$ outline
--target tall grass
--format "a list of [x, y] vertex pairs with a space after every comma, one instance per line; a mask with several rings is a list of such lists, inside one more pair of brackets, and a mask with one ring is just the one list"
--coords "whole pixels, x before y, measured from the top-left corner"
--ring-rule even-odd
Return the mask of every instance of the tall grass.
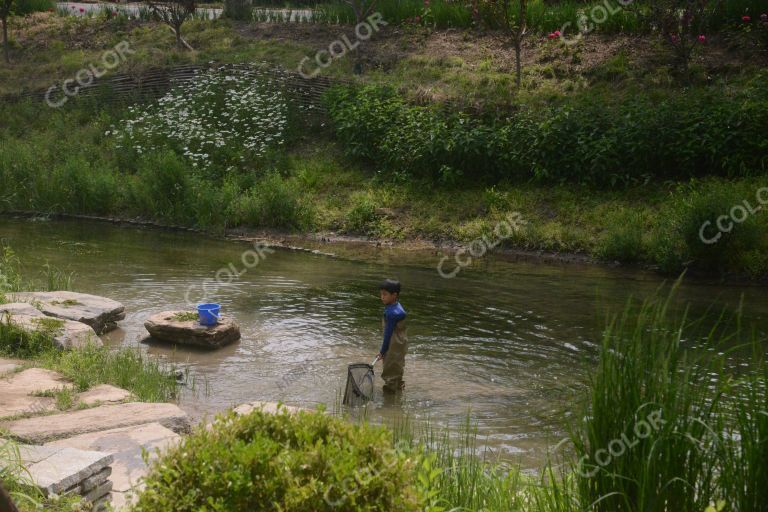
[[[613, 320], [605, 332], [598, 366], [591, 380], [589, 404], [584, 422], [573, 426], [571, 436], [578, 461], [576, 471], [581, 501], [599, 511], [651, 511], [655, 510], [702, 511], [721, 495], [717, 485], [717, 442], [721, 390], [710, 386], [710, 375], [722, 375], [722, 361], [710, 358], [702, 359], [686, 354], [681, 345], [687, 323], [684, 318], [671, 326], [667, 313], [672, 295], [665, 300], [653, 300], [636, 307], [630, 306], [618, 317]], [[714, 328], [704, 341], [706, 346], [717, 346], [722, 340], [714, 339]]]

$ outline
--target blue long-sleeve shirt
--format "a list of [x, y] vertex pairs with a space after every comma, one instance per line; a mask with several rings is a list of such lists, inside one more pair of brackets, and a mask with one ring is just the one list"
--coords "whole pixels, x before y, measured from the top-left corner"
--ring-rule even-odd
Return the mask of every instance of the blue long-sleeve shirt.
[[384, 310], [384, 332], [383, 341], [381, 346], [380, 353], [384, 355], [388, 351], [391, 338], [398, 322], [406, 318], [406, 313], [401, 304], [398, 302], [386, 306]]

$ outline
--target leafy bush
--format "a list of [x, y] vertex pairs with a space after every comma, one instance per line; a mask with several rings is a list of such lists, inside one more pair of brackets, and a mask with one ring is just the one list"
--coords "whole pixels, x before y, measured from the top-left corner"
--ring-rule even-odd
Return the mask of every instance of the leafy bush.
[[345, 229], [349, 232], [366, 235], [371, 235], [375, 234], [379, 218], [376, 211], [377, 205], [373, 197], [368, 193], [362, 193], [353, 197], [352, 202], [352, 206], [346, 215]]
[[512, 116], [474, 116], [408, 104], [391, 88], [375, 86], [335, 88], [327, 94], [326, 99], [336, 133], [350, 155], [377, 162], [391, 178], [447, 182], [462, 176], [465, 181], [536, 180], [543, 182], [574, 182], [598, 186], [628, 185], [645, 182], [650, 178], [679, 179], [709, 175], [746, 176], [765, 172], [768, 140], [761, 135], [768, 122], [768, 90], [755, 84], [737, 96], [729, 97], [713, 92], [699, 92], [660, 101], [642, 95], [621, 104], [609, 105], [588, 97], [535, 112], [522, 108]]
[[233, 206], [232, 216], [234, 225], [246, 225], [256, 227], [273, 227], [295, 229], [309, 226], [311, 222], [311, 213], [308, 206], [302, 201], [300, 192], [293, 182], [286, 180], [277, 173], [273, 172], [268, 174], [263, 178], [251, 189], [240, 196]]
[[155, 462], [145, 480], [146, 487], [131, 510], [135, 512], [229, 511], [246, 510], [309, 512], [334, 511], [420, 511], [412, 479], [415, 467], [406, 454], [392, 449], [392, 434], [381, 428], [353, 424], [320, 412], [292, 414], [284, 410], [274, 415], [258, 410], [238, 418], [233, 413], [219, 417], [212, 428], [200, 427]]
[[758, 206], [754, 200], [755, 192], [748, 187], [740, 187], [717, 184], [712, 186], [682, 187], [676, 196], [677, 200], [673, 207], [661, 212], [661, 220], [651, 252], [664, 271], [675, 272], [686, 266], [699, 270], [711, 272], [724, 272], [737, 268], [745, 268], [740, 259], [755, 251], [763, 253], [768, 249], [768, 241], [764, 234], [765, 223], [762, 212], [747, 216], [744, 222], [740, 223], [727, 220], [724, 224], [733, 226], [730, 231], [722, 231], [717, 227], [718, 218], [729, 215], [734, 207], [742, 207], [745, 200], [753, 199], [751, 204]]
[[636, 262], [644, 260], [643, 236], [644, 230], [642, 215], [636, 212], [629, 211], [613, 217], [605, 234], [598, 244], [597, 253], [601, 259], [612, 261], [631, 262]]

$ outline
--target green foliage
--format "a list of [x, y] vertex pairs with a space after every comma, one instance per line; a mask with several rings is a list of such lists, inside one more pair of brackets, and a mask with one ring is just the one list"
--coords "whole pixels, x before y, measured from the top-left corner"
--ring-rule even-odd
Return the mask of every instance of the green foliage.
[[56, 346], [51, 338], [49, 333], [35, 332], [29, 332], [20, 328], [11, 322], [6, 314], [0, 314], [0, 354], [7, 356], [25, 358], [32, 358], [48, 352], [54, 351]]
[[[736, 217], [740, 219], [745, 200], [754, 208], [758, 206], [755, 189], [750, 187], [716, 184], [681, 189], [676, 196], [677, 200], [662, 216], [658, 230], [650, 251], [666, 272], [677, 272], [685, 266], [707, 272], [724, 272], [734, 268], [743, 268], [742, 259], [757, 251], [764, 254], [768, 247], [768, 241], [765, 236], [766, 219], [763, 210], [751, 214], [747, 212], [744, 222], [734, 222], [730, 216], [737, 207]], [[721, 231], [717, 223], [722, 219], [721, 224], [731, 231]]]
[[644, 261], [644, 249], [643, 242], [644, 224], [642, 215], [634, 211], [622, 211], [621, 213], [606, 220], [607, 226], [606, 232], [599, 242], [596, 252], [601, 259], [610, 261], [633, 262]]
[[572, 182], [597, 186], [631, 185], [644, 182], [651, 178], [684, 179], [701, 176], [748, 176], [765, 172], [768, 142], [761, 134], [768, 121], [768, 90], [756, 85], [733, 97], [704, 92], [658, 101], [642, 95], [615, 106], [586, 98], [565, 106], [557, 106], [533, 112], [522, 107], [511, 117], [483, 117], [440, 111], [432, 107], [408, 105], [393, 89], [374, 86], [334, 88], [326, 97], [336, 135], [344, 143], [349, 155], [379, 163], [390, 178], [425, 180], [436, 182], [456, 181], [457, 176], [472, 182], [506, 180], [518, 182], [532, 179], [543, 182]]
[[293, 182], [283, 179], [278, 173], [272, 172], [263, 177], [255, 186], [238, 198], [237, 202], [233, 206], [233, 224], [260, 227], [274, 227], [294, 229], [310, 226], [312, 215], [308, 206], [302, 200], [300, 192]]
[[16, 0], [16, 6], [15, 13], [18, 15], [24, 15], [36, 12], [42, 12], [47, 11], [56, 7], [55, 3], [51, 0]]
[[[691, 327], [684, 321], [670, 325], [667, 300], [648, 301], [638, 308], [629, 304], [623, 314], [611, 321], [604, 334], [599, 364], [590, 381], [590, 394], [587, 412], [575, 416], [582, 419], [572, 427], [571, 437], [577, 457], [578, 488], [582, 503], [596, 503], [594, 510], [615, 512], [652, 510], [701, 511], [719, 496], [717, 488], [717, 437], [721, 391], [710, 386], [710, 374], [721, 375], [722, 360], [689, 360], [680, 344], [684, 332]], [[704, 338], [705, 347], [716, 345], [718, 339]]]
[[232, 413], [219, 417], [212, 428], [200, 427], [152, 464], [150, 474], [145, 478], [146, 487], [131, 510], [137, 512], [162, 510], [167, 512], [252, 510], [309, 512], [334, 511], [419, 511], [416, 491], [412, 482], [414, 464], [405, 453], [393, 449], [391, 435], [386, 429], [363, 425], [356, 425], [320, 412], [300, 412], [293, 414], [284, 410], [274, 415], [258, 410], [239, 418]]
[[176, 399], [180, 391], [180, 386], [176, 379], [174, 367], [148, 357], [139, 350], [125, 347], [114, 350], [101, 346], [89, 345], [80, 349], [64, 351], [46, 351], [39, 354], [37, 361], [42, 366], [56, 371], [73, 381], [79, 390], [83, 391], [98, 384], [106, 383], [128, 390], [141, 401], [154, 402], [166, 402]]
[[379, 217], [376, 210], [378, 206], [373, 196], [369, 193], [364, 192], [353, 196], [351, 200], [352, 202], [351, 207], [346, 215], [345, 229], [350, 233], [368, 235], [375, 235], [378, 227]]

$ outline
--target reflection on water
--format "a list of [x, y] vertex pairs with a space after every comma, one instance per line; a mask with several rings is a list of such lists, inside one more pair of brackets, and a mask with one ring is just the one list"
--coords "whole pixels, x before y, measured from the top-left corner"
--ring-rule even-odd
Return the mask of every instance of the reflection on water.
[[[298, 406], [335, 405], [348, 362], [371, 362], [379, 348], [381, 307], [376, 286], [383, 277], [398, 277], [403, 283], [402, 301], [409, 313], [410, 352], [407, 359], [406, 390], [400, 402], [385, 404], [379, 388], [371, 417], [395, 418], [404, 413], [442, 423], [460, 424], [469, 412], [487, 442], [531, 468], [541, 463], [546, 447], [558, 441], [583, 379], [593, 361], [601, 316], [607, 308], [619, 309], [629, 296], [649, 296], [660, 286], [661, 280], [649, 274], [590, 267], [512, 263], [488, 257], [453, 279], [441, 279], [434, 267], [438, 258], [431, 253], [401, 254], [408, 266], [397, 266], [398, 251], [384, 248], [364, 262], [279, 249], [211, 297], [241, 324], [242, 341], [214, 352], [141, 343], [142, 349], [155, 356], [188, 365], [197, 382], [207, 382], [208, 393], [185, 393], [180, 404], [197, 418], [235, 404], [258, 400], [279, 401]], [[240, 256], [250, 245], [208, 239], [198, 235], [84, 222], [39, 222], [0, 218], [0, 233], [23, 258], [26, 274], [34, 274], [46, 260], [61, 268], [76, 272], [75, 290], [108, 296], [124, 303], [128, 313], [120, 329], [103, 337], [108, 344], [136, 346], [146, 335], [142, 322], [153, 312], [185, 307], [185, 293], [231, 263], [242, 268]], [[768, 303], [762, 289], [687, 284], [681, 290], [679, 303], [691, 302], [691, 316], [704, 315], [714, 303], [716, 312], [735, 309], [744, 293], [746, 318], [765, 328]]]

